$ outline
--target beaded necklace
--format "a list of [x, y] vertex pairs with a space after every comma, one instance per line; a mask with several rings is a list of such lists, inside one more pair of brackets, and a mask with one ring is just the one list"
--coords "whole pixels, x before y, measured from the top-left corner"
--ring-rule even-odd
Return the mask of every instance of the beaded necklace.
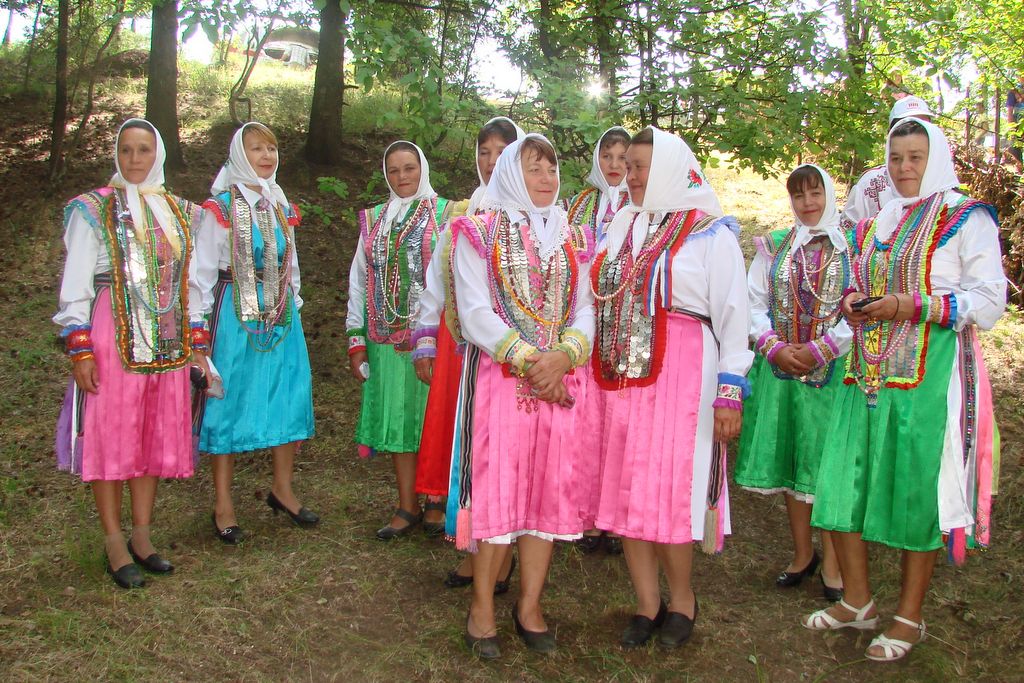
[[[796, 249], [791, 248], [796, 231], [790, 230], [785, 233], [777, 247], [771, 250], [772, 256], [768, 279], [768, 312], [773, 328], [782, 341], [790, 343], [806, 343], [820, 338], [835, 326], [839, 319], [841, 301], [850, 279], [850, 265], [847, 251], [838, 251], [827, 237], [820, 236]], [[833, 364], [829, 363], [799, 379], [812, 386], [824, 386], [832, 376]], [[792, 379], [772, 364], [773, 375], [783, 379]], [[765, 241], [770, 243], [773, 237], [767, 237]]]
[[[237, 318], [256, 351], [269, 352], [284, 340], [290, 328], [289, 288], [291, 284], [294, 241], [292, 229], [280, 205], [272, 205], [261, 197], [255, 211], [234, 184], [231, 189], [231, 265], [234, 304]], [[258, 232], [262, 240], [262, 278], [258, 277], [255, 259], [256, 251], [254, 231]], [[278, 250], [275, 220], [285, 238], [285, 248], [282, 256]], [[261, 303], [257, 286], [260, 280], [263, 284]], [[278, 327], [285, 327], [284, 334], [279, 334], [274, 330]]]
[[134, 228], [123, 190], [117, 189], [109, 198], [102, 228], [111, 264], [111, 302], [119, 354], [126, 369], [136, 372], [160, 372], [181, 367], [188, 359], [190, 350], [188, 325], [184, 324], [187, 307], [187, 279], [191, 240], [184, 214], [171, 195], [163, 195], [175, 219], [174, 228], [182, 248], [182, 257], [176, 258], [163, 232], [154, 226], [152, 214], [147, 206], [144, 212], [145, 225], [144, 240], [139, 239]]
[[[660, 223], [649, 230], [637, 255], [633, 257], [633, 232], [631, 224], [624, 243], [614, 258], [609, 259], [606, 252], [600, 255], [592, 271], [592, 285], [597, 303], [597, 345], [593, 358], [596, 379], [601, 387], [622, 389], [628, 386], [644, 386], [653, 382], [660, 370], [665, 330], [664, 309], [672, 304], [664, 300], [654, 312], [648, 310], [649, 289], [654, 265], [661, 256], [675, 253], [689, 234], [706, 229], [714, 219], [692, 210], [668, 213]], [[671, 268], [669, 257], [666, 267]]]
[[569, 223], [573, 225], [586, 225], [590, 227], [597, 242], [603, 237], [605, 230], [617, 211], [624, 207], [628, 201], [628, 194], [624, 191], [620, 193], [618, 207], [613, 207], [609, 204], [603, 217], [598, 215], [600, 206], [601, 192], [594, 188], [587, 188], [578, 195], [569, 208], [568, 213]]
[[363, 211], [360, 218], [367, 258], [367, 329], [369, 338], [376, 343], [390, 344], [407, 351], [411, 334], [410, 325], [418, 314], [421, 296], [426, 287], [426, 268], [429, 263], [437, 228], [436, 216], [437, 198], [419, 200], [396, 226], [385, 226], [386, 211], [381, 207], [374, 219], [373, 210]]
[[542, 350], [547, 350], [557, 343], [575, 307], [577, 295], [577, 279], [576, 256], [567, 240], [546, 260], [540, 256], [538, 242], [533, 235], [529, 219], [513, 225], [506, 211], [499, 211], [490, 232], [489, 282], [495, 310], [505, 323], [517, 331], [523, 340]]
[[[877, 237], [877, 220], [872, 220], [863, 237], [861, 253], [855, 261], [853, 272], [855, 287], [870, 296], [931, 291], [928, 273], [931, 256], [943, 232], [946, 210], [943, 193], [939, 192], [907, 209], [891, 235], [883, 241]], [[878, 390], [883, 386], [916, 386], [923, 376], [923, 358], [927, 344], [928, 324], [905, 321], [879, 321], [853, 326], [855, 346], [848, 359], [847, 380], [855, 381], [867, 397], [869, 406], [876, 406]]]

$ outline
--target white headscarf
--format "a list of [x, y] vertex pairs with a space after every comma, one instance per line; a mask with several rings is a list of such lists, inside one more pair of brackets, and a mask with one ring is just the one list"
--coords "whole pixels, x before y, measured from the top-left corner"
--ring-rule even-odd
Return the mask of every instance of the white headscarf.
[[[466, 213], [471, 216], [479, 210], [483, 200], [487, 186], [480, 168], [478, 159], [479, 147], [479, 139], [476, 144], [475, 152], [476, 166], [480, 183], [471, 195]], [[484, 124], [483, 128], [497, 121], [505, 121], [512, 125], [515, 130], [516, 136], [516, 140], [522, 139], [525, 135], [523, 129], [510, 119], [503, 116], [499, 116], [491, 119]]]
[[[159, 132], [154, 125], [144, 119], [132, 118], [124, 122], [120, 128], [115, 142], [114, 157], [116, 171], [107, 185], [125, 190], [129, 210], [133, 223], [133, 228], [137, 237], [140, 241], [145, 239], [146, 222], [142, 204], [143, 198], [150, 209], [156, 224], [162, 231], [176, 257], [181, 257], [182, 249], [178, 234], [178, 221], [170, 210], [164, 197], [164, 164], [166, 157], [165, 147]], [[121, 135], [127, 126], [138, 127], [140, 123], [155, 136], [156, 155], [152, 166], [143, 182], [138, 184], [129, 183], [123, 176], [118, 159], [118, 149]]]
[[957, 188], [960, 184], [953, 165], [952, 155], [947, 138], [939, 127], [931, 123], [919, 119], [909, 118], [895, 125], [887, 137], [885, 158], [888, 164], [894, 133], [901, 128], [912, 123], [921, 126], [928, 135], [929, 149], [926, 167], [918, 194], [911, 197], [905, 197], [900, 194], [894, 179], [892, 181], [894, 197], [883, 206], [876, 219], [876, 236], [883, 240], [887, 239], [898, 224], [905, 209], [913, 204], [934, 194]]
[[286, 196], [276, 181], [277, 166], [270, 178], [266, 179], [259, 177], [246, 156], [244, 144], [244, 136], [246, 128], [259, 122], [249, 122], [244, 124], [235, 132], [229, 147], [229, 157], [218, 173], [211, 187], [211, 194], [216, 195], [228, 190], [232, 185], [259, 187], [259, 194], [273, 204], [280, 204], [287, 209], [288, 201]]
[[652, 214], [698, 209], [711, 216], [722, 217], [724, 212], [715, 194], [690, 148], [681, 138], [650, 126], [654, 136], [651, 165], [642, 203], [638, 205], [635, 201], [627, 205], [617, 213], [606, 231], [609, 258], [614, 258], [625, 241], [632, 222], [634, 256], [638, 254], [650, 228]]
[[790, 202], [796, 224], [796, 230], [791, 248], [796, 249], [810, 242], [812, 238], [822, 234], [826, 234], [837, 251], [845, 251], [847, 243], [840, 225], [841, 215], [837, 208], [833, 181], [828, 173], [822, 168], [814, 164], [802, 164], [793, 171], [803, 168], [813, 168], [820, 174], [823, 184], [823, 189], [826, 203], [822, 214], [818, 222], [814, 225], [808, 225], [802, 222], [793, 205], [791, 196]]
[[590, 184], [601, 192], [598, 208], [597, 217], [604, 216], [608, 206], [611, 206], [613, 211], [617, 210], [620, 199], [621, 192], [626, 190], [626, 177], [624, 173], [621, 182], [614, 186], [609, 185], [600, 167], [600, 161], [601, 143], [608, 134], [613, 131], [621, 131], [627, 135], [627, 141], [630, 137], [627, 130], [620, 126], [613, 126], [603, 133], [595, 146], [593, 153], [591, 170], [587, 179]]
[[[392, 143], [386, 148], [382, 162], [382, 167], [385, 179], [389, 189], [390, 195], [385, 211], [384, 227], [388, 227], [404, 216], [413, 202], [434, 197], [436, 193], [431, 186], [429, 178], [429, 164], [422, 150], [413, 143], [401, 140]], [[420, 175], [418, 188], [414, 194], [405, 198], [398, 197], [387, 178], [387, 165], [386, 161], [388, 154], [394, 146], [401, 143], [412, 145], [415, 149], [418, 155], [420, 167]]]
[[551, 144], [543, 135], [531, 133], [507, 146], [500, 155], [482, 201], [482, 208], [491, 208], [505, 210], [515, 222], [528, 216], [535, 237], [538, 241], [540, 257], [547, 260], [564, 242], [568, 229], [567, 213], [557, 204], [558, 188], [556, 187], [552, 204], [538, 208], [532, 201], [526, 186], [521, 160], [523, 143], [532, 138]]

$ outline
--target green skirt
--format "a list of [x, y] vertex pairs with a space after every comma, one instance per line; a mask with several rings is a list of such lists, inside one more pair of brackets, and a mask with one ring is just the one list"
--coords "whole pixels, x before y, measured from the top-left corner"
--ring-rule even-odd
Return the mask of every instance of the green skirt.
[[370, 377], [363, 383], [361, 409], [355, 435], [355, 442], [381, 452], [402, 453], [418, 451], [429, 387], [417, 379], [409, 352], [397, 352], [392, 345], [378, 344], [368, 340], [367, 348]]
[[841, 390], [845, 358], [835, 360], [830, 380], [822, 387], [813, 387], [794, 379], [781, 379], [775, 376], [769, 362], [758, 355], [749, 374], [752, 392], [744, 407], [744, 420], [734, 474], [736, 484], [761, 493], [789, 492], [802, 500], [811, 500], [815, 494], [817, 475], [828, 427], [828, 422], [837, 392]]
[[932, 325], [925, 360], [926, 371], [920, 384], [913, 389], [881, 388], [876, 407], [869, 408], [864, 394], [857, 385], [844, 385], [837, 394], [818, 474], [818, 482], [811, 522], [813, 526], [840, 532], [860, 532], [863, 539], [901, 549], [922, 552], [935, 550], [943, 546], [938, 516], [938, 482], [947, 422], [947, 393], [957, 346], [957, 334]]

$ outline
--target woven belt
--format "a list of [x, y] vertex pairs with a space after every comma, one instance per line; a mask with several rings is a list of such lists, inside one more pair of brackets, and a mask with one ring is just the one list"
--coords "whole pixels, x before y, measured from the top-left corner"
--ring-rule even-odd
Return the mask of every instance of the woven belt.
[[[232, 283], [233, 279], [232, 273], [230, 269], [218, 271], [218, 278], [220, 282]], [[263, 269], [256, 269], [255, 274], [256, 280], [261, 283], [263, 282]]]

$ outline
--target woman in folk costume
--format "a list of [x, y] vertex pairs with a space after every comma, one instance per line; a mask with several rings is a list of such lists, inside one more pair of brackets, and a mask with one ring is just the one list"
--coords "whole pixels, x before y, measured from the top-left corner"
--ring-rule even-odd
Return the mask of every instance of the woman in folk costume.
[[301, 217], [275, 180], [279, 162], [276, 136], [262, 123], [250, 122], [238, 129], [232, 138], [228, 159], [210, 188], [214, 196], [203, 205], [208, 212], [197, 240], [198, 279], [202, 295], [202, 313], [210, 318], [211, 358], [223, 379], [224, 398], [206, 400], [199, 433], [199, 449], [210, 455], [216, 497], [212, 523], [215, 535], [227, 544], [235, 544], [245, 535], [237, 523], [231, 492], [235, 454], [270, 448], [273, 462], [273, 482], [265, 502], [275, 512], [285, 512], [298, 527], [316, 526], [320, 518], [301, 504], [292, 487], [294, 460], [301, 442], [314, 436], [310, 364], [301, 321], [300, 278], [295, 233]]
[[500, 156], [483, 203], [493, 212], [454, 221], [455, 294], [462, 333], [468, 343], [459, 400], [452, 496], [458, 497], [456, 544], [473, 552], [473, 596], [465, 634], [467, 644], [482, 658], [498, 657], [493, 591], [499, 569], [512, 541], [517, 541], [522, 566], [519, 599], [512, 612], [516, 631], [531, 650], [550, 653], [557, 646], [541, 612], [540, 599], [555, 540], [579, 539], [582, 529], [577, 472], [580, 457], [576, 402], [583, 403], [585, 387], [572, 372], [588, 360], [593, 330], [593, 305], [586, 279], [594, 242], [585, 228], [569, 225], [557, 202], [559, 183], [557, 156], [548, 139], [532, 133], [508, 146]]
[[355, 437], [363, 456], [379, 451], [392, 453], [400, 502], [389, 524], [376, 532], [382, 541], [406, 534], [422, 521], [423, 515], [415, 489], [417, 460], [428, 390], [418, 379], [409, 354], [412, 349], [412, 332], [426, 285], [426, 271], [442, 225], [447, 219], [450, 202], [437, 196], [430, 184], [428, 163], [420, 148], [408, 141], [393, 142], [384, 152], [383, 167], [390, 194], [389, 201], [359, 213], [360, 237], [350, 271], [347, 321], [350, 365], [353, 376], [362, 383], [362, 404]]
[[[597, 244], [601, 245], [608, 226], [616, 214], [629, 200], [628, 190], [626, 186], [626, 154], [630, 141], [630, 135], [623, 127], [614, 126], [603, 133], [594, 149], [591, 170], [588, 180], [591, 186], [585, 189], [569, 202], [569, 219], [572, 224], [586, 225], [592, 230]], [[603, 545], [609, 554], [617, 555], [622, 553], [621, 537], [591, 527], [576, 544], [585, 555], [597, 552]], [[600, 472], [596, 468], [589, 478], [591, 482], [591, 493], [588, 497], [588, 501], [595, 501], [598, 495]], [[602, 424], [594, 424], [587, 434], [596, 445], [602, 442]], [[593, 514], [591, 510], [584, 512], [585, 517]]]
[[627, 203], [629, 198], [626, 186], [626, 153], [630, 140], [630, 135], [623, 127], [615, 126], [604, 132], [594, 148], [591, 171], [587, 179], [591, 187], [585, 189], [570, 200], [568, 212], [570, 223], [585, 225], [591, 228], [598, 243], [604, 238], [607, 227], [617, 212]]
[[[449, 304], [448, 297], [453, 285], [451, 275], [451, 233], [450, 222], [442, 227], [426, 273], [426, 288], [422, 294], [412, 339], [414, 347], [412, 358], [417, 377], [430, 386], [424, 422], [434, 426], [423, 434], [417, 456], [416, 492], [427, 496], [423, 525], [428, 534], [439, 535], [444, 532], [445, 505], [443, 499], [448, 492], [455, 411], [462, 355], [452, 334], [459, 335], [454, 303]], [[480, 204], [500, 153], [509, 144], [525, 134], [516, 124], [506, 117], [496, 117], [485, 123], [478, 133], [476, 144], [476, 165], [480, 184], [466, 203], [461, 202], [453, 208], [448, 221], [463, 215], [476, 215], [480, 210]], [[454, 581], [459, 585], [469, 585], [473, 576], [461, 575]]]
[[[813, 546], [810, 521], [818, 465], [834, 397], [842, 382], [844, 355], [849, 349], [853, 333], [841, 315], [840, 302], [850, 282], [850, 261], [846, 235], [841, 229], [832, 179], [824, 169], [808, 163], [796, 168], [786, 181], [796, 225], [755, 239], [757, 250], [747, 278], [752, 316], [750, 338], [759, 354], [748, 377], [753, 391], [747, 407], [734, 474], [736, 484], [763, 494], [784, 493], [795, 552], [791, 563], [775, 580], [779, 588], [796, 586], [817, 570], [820, 560]], [[823, 562], [821, 576], [824, 597], [834, 602], [842, 598], [841, 579], [829, 533], [822, 532]]]
[[[147, 121], [129, 118], [118, 131], [114, 159], [117, 170], [108, 185], [72, 199], [65, 209], [65, 241], [67, 255], [61, 287], [59, 312], [54, 316], [73, 364], [72, 377], [58, 424], [56, 447], [59, 467], [77, 474], [90, 483], [105, 536], [107, 570], [119, 587], [136, 588], [145, 584], [140, 568], [156, 573], [171, 573], [173, 566], [159, 556], [150, 538], [150, 526], [159, 478], [180, 478], [193, 476], [189, 365], [194, 349], [205, 342], [201, 330], [194, 336], [187, 319], [190, 300], [189, 278], [193, 255], [192, 228], [201, 208], [169, 193], [163, 188], [165, 151], [159, 132]], [[131, 494], [132, 532], [127, 545], [121, 529], [121, 506], [125, 480]]]
[[903, 550], [901, 591], [893, 623], [867, 648], [866, 657], [880, 661], [900, 660], [926, 635], [922, 611], [935, 560], [946, 536], [952, 560], [962, 563], [967, 548], [988, 545], [998, 449], [989, 382], [974, 328], [991, 329], [1004, 310], [1006, 294], [994, 208], [961, 195], [947, 140], [938, 126], [911, 119], [892, 128], [887, 143], [888, 170], [897, 194], [874, 219], [857, 225], [851, 287], [856, 290], [843, 298], [843, 311], [855, 333], [846, 365], [846, 383], [837, 394], [819, 468], [812, 525], [832, 531], [843, 579], [845, 600], [803, 619], [804, 626], [813, 630], [874, 628], [878, 620], [869, 582], [866, 540]]
[[[734, 231], [739, 231], [735, 219], [725, 218], [716, 196], [689, 147], [679, 137], [649, 127], [633, 137], [627, 156], [630, 203], [614, 217], [592, 271], [597, 321], [592, 369], [601, 394], [589, 405], [590, 421], [603, 425], [602, 463], [595, 526], [621, 535], [637, 601], [637, 611], [620, 639], [627, 649], [647, 642], [660, 625], [660, 645], [678, 648], [691, 634], [699, 607], [690, 583], [693, 543], [702, 541], [706, 549], [719, 549], [730, 525], [725, 475], [724, 444], [740, 432], [746, 373], [753, 358], [747, 347], [749, 312], [742, 254]], [[668, 605], [659, 596], [659, 563], [667, 578], [670, 592]]]

